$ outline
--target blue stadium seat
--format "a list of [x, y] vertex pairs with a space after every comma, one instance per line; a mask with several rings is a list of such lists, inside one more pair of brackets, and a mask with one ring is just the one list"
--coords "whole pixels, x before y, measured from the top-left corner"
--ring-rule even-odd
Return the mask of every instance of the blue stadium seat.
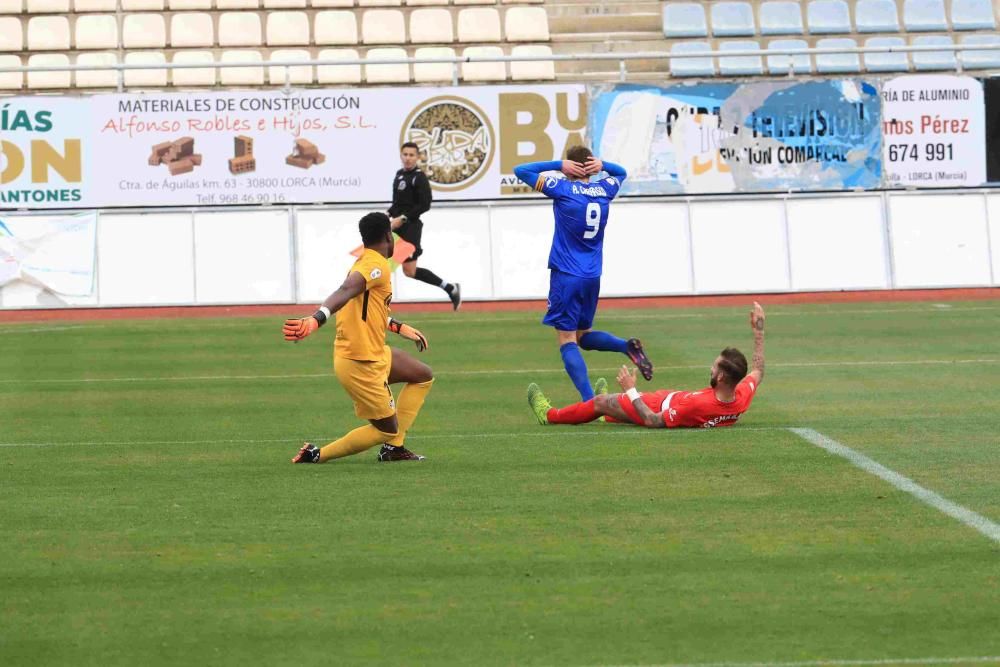
[[[807, 53], [799, 55], [768, 55], [766, 60], [769, 74], [786, 75], [791, 70], [801, 75], [812, 72], [811, 59]], [[791, 49], [806, 49], [809, 45], [805, 40], [797, 39], [780, 39], [771, 41], [768, 45], [768, 50]]]
[[759, 10], [760, 14], [761, 34], [769, 35], [803, 34], [803, 27], [800, 3], [786, 0], [767, 0], [760, 5]]
[[953, 30], [993, 30], [997, 27], [990, 0], [952, 0], [951, 7], [951, 16]]
[[848, 33], [852, 31], [848, 6], [844, 0], [813, 0], [808, 4], [807, 15], [810, 34], [835, 34]]
[[898, 32], [900, 27], [896, 5], [892, 0], [858, 0], [855, 6], [857, 32], [862, 33], [889, 32]]
[[711, 4], [711, 11], [712, 31], [714, 36], [753, 36], [756, 31], [753, 9], [749, 2], [737, 2], [724, 1]]
[[663, 33], [667, 38], [690, 37], [707, 37], [707, 26], [704, 6], [698, 3], [688, 2], [666, 2], [663, 7]]
[[[816, 54], [817, 73], [851, 73], [860, 71], [860, 64], [858, 54], [846, 53], [844, 54]], [[857, 47], [855, 40], [850, 38], [825, 38], [817, 41], [816, 48], [846, 47]]]
[[[758, 56], [741, 56], [723, 57], [719, 56], [719, 73], [724, 76], [737, 75], [763, 75], [762, 57]], [[718, 51], [736, 51], [761, 50], [760, 44], [752, 40], [739, 40], [737, 41], [729, 41], [719, 44]]]
[[[676, 77], [695, 76], [715, 76], [715, 70], [712, 57], [704, 58], [683, 58], [670, 60], [670, 69], [671, 75]], [[711, 46], [705, 42], [680, 42], [674, 44], [669, 51], [673, 54], [682, 53], [694, 53], [712, 51]]]
[[[919, 71], [938, 70], [951, 70], [956, 68], [955, 51], [926, 51], [912, 53], [914, 68]], [[938, 45], [953, 45], [952, 37], [941, 35], [926, 35], [913, 38], [911, 44], [915, 46]]]
[[944, 7], [943, 0], [905, 0], [904, 9], [904, 26], [909, 31], [943, 31], [948, 29]]
[[[908, 71], [909, 65], [907, 54], [903, 53], [868, 53], [864, 55], [865, 69], [870, 72], [895, 72]], [[902, 37], [872, 37], [865, 40], [865, 46], [905, 46], [906, 42]]]
[[971, 51], [961, 52], [959, 57], [965, 69], [995, 69], [1000, 68], [1000, 35], [967, 35], [962, 37], [961, 43], [971, 45], [996, 45], [998, 50]]

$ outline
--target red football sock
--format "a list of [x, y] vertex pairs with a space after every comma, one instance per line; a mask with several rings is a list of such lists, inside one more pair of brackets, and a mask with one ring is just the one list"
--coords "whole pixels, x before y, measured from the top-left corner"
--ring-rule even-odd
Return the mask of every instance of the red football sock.
[[587, 401], [574, 404], [561, 408], [553, 408], [548, 411], [547, 416], [548, 422], [554, 424], [579, 424], [593, 421], [599, 417], [594, 406], [594, 398]]

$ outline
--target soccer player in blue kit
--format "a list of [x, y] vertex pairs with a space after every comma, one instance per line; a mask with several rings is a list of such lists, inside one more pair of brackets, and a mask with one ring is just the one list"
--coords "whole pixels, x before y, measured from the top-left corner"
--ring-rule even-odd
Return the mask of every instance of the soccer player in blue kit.
[[[606, 332], [592, 329], [599, 296], [602, 270], [604, 233], [608, 218], [610, 202], [616, 197], [627, 173], [620, 165], [599, 160], [586, 146], [573, 146], [567, 152], [567, 160], [529, 163], [516, 166], [513, 173], [523, 182], [552, 199], [555, 222], [554, 236], [548, 262], [550, 281], [547, 312], [542, 323], [555, 328], [565, 369], [585, 402], [595, 396], [580, 349], [619, 352], [627, 355], [647, 381], [653, 377], [653, 366], [637, 338], [623, 339]], [[567, 178], [541, 175], [548, 171], [561, 171]], [[590, 178], [604, 171], [608, 176], [589, 183]]]

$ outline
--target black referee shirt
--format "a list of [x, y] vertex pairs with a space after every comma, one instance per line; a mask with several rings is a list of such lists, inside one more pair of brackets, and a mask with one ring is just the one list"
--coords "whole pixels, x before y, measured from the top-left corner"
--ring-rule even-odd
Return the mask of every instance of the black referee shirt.
[[393, 183], [392, 203], [388, 213], [390, 217], [407, 216], [407, 222], [419, 222], [420, 216], [431, 208], [432, 194], [429, 182], [425, 174], [416, 166], [412, 171], [397, 170]]

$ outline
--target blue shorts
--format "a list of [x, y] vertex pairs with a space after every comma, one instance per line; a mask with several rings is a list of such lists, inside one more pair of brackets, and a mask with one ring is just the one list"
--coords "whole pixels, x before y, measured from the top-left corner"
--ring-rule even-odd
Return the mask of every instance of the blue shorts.
[[552, 269], [550, 276], [550, 288], [548, 298], [548, 309], [542, 323], [563, 331], [574, 331], [590, 329], [596, 312], [600, 290], [600, 277], [592, 278], [583, 278]]

